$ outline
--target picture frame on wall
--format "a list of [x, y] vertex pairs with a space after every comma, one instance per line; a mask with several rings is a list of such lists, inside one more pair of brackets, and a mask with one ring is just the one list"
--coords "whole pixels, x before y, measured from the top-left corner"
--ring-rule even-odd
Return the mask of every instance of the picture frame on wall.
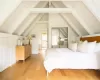
[[36, 38], [36, 35], [34, 34], [32, 34], [32, 38]]

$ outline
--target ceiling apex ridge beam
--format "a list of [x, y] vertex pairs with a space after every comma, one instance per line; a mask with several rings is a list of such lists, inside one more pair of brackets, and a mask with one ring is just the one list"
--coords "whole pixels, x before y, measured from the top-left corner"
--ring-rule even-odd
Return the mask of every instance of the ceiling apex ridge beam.
[[83, 21], [74, 9], [72, 12], [72, 13], [75, 18], [79, 21], [82, 26], [83, 24], [83, 28], [90, 34], [94, 34], [88, 27], [84, 21], [84, 19]]
[[22, 0], [25, 1], [82, 1], [80, 0]]
[[40, 4], [42, 1], [38, 1], [38, 2], [37, 6], [33, 7], [34, 8], [42, 7], [41, 8], [47, 7], [45, 6], [49, 3], [47, 2], [43, 2], [41, 7]]
[[31, 13], [71, 13], [72, 11], [72, 9], [70, 8], [32, 8], [30, 9]]

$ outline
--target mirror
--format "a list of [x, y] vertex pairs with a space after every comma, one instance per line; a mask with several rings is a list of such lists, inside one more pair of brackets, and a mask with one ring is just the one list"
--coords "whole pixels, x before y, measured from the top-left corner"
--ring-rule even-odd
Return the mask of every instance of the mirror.
[[67, 48], [68, 44], [68, 27], [56, 27], [52, 28], [52, 48]]

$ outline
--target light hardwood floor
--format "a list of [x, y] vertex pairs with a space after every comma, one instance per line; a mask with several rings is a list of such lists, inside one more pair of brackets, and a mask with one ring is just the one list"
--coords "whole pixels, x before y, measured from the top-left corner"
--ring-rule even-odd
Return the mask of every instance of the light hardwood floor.
[[45, 69], [43, 65], [43, 60], [41, 56], [39, 55], [32, 55], [32, 56], [25, 61], [26, 62], [20, 61], [18, 62], [14, 65], [10, 67], [1, 73], [0, 74], [0, 80], [100, 80], [100, 71], [92, 70], [53, 70], [49, 75], [47, 79], [46, 74], [46, 73]]

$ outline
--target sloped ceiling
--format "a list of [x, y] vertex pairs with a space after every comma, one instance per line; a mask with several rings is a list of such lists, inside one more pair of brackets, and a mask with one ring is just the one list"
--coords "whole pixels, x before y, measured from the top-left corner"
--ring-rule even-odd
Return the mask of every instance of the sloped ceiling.
[[[71, 28], [73, 28], [74, 31], [80, 36], [84, 35], [95, 34], [100, 33], [100, 21], [99, 17], [100, 19], [100, 15], [99, 13], [95, 13], [97, 12], [97, 7], [99, 6], [94, 6], [96, 5], [91, 2], [92, 1], [94, 0], [73, 0], [59, 1], [61, 0], [57, 1], [58, 0], [54, 1], [51, 0], [51, 2], [47, 0], [41, 1], [37, 0], [33, 1], [35, 0], [22, 0], [24, 1], [18, 0], [11, 0], [7, 2], [6, 0], [1, 0], [0, 3], [1, 4], [0, 7], [0, 32], [9, 33], [11, 34], [22, 35], [26, 36], [34, 27], [33, 27], [36, 23], [44, 14], [38, 13], [31, 13], [30, 10], [32, 8], [47, 8], [51, 7], [52, 9], [52, 5], [54, 8], [70, 8], [72, 11], [72, 13], [67, 13], [63, 14], [61, 13], [59, 14], [63, 17], [62, 18], [66, 20], [66, 24], [67, 22]], [[90, 2], [91, 4], [91, 5], [89, 4]], [[6, 1], [6, 5], [5, 3]]]
[[[27, 31], [29, 27], [30, 27], [33, 22], [35, 22], [36, 18], [40, 15], [38, 14], [33, 13], [35, 14], [32, 13], [29, 13], [28, 15], [23, 21], [20, 25], [18, 25], [15, 31], [12, 32], [17, 35], [21, 35], [26, 31]], [[42, 1], [44, 2], [40, 2], [34, 7], [46, 7], [47, 6], [47, 2]]]
[[[88, 32], [90, 34], [99, 33], [100, 31], [100, 27], [99, 29], [100, 23], [98, 20], [90, 11], [85, 5], [86, 4], [82, 4], [84, 3], [79, 1], [77, 2], [73, 2], [75, 1], [71, 2], [70, 1], [68, 2], [63, 2], [66, 6], [70, 6], [75, 12], [76, 10], [76, 14], [77, 13], [79, 18], [81, 18], [79, 20], [80, 22], [84, 27]], [[85, 28], [85, 27], [86, 27], [87, 28]]]
[[98, 11], [100, 8], [100, 0], [83, 0], [83, 2], [90, 10], [99, 21], [100, 21], [100, 11]]
[[23, 0], [0, 0], [0, 27], [9, 16], [18, 6], [21, 2]]
[[75, 24], [75, 26], [81, 33], [81, 35], [87, 35], [88, 33], [84, 28], [79, 22], [80, 21], [76, 21], [78, 20], [71, 14], [66, 14], [67, 17], [69, 21], [73, 23], [74, 26]]
[[[8, 19], [7, 17], [7, 21], [6, 19], [4, 23], [0, 28], [0, 31], [8, 33], [13, 33], [14, 30], [22, 23], [25, 18], [29, 15], [30, 11], [29, 12], [30, 8], [31, 8], [37, 5], [38, 2], [22, 2], [18, 7], [9, 17]], [[7, 28], [8, 28], [8, 29], [7, 30]]]

